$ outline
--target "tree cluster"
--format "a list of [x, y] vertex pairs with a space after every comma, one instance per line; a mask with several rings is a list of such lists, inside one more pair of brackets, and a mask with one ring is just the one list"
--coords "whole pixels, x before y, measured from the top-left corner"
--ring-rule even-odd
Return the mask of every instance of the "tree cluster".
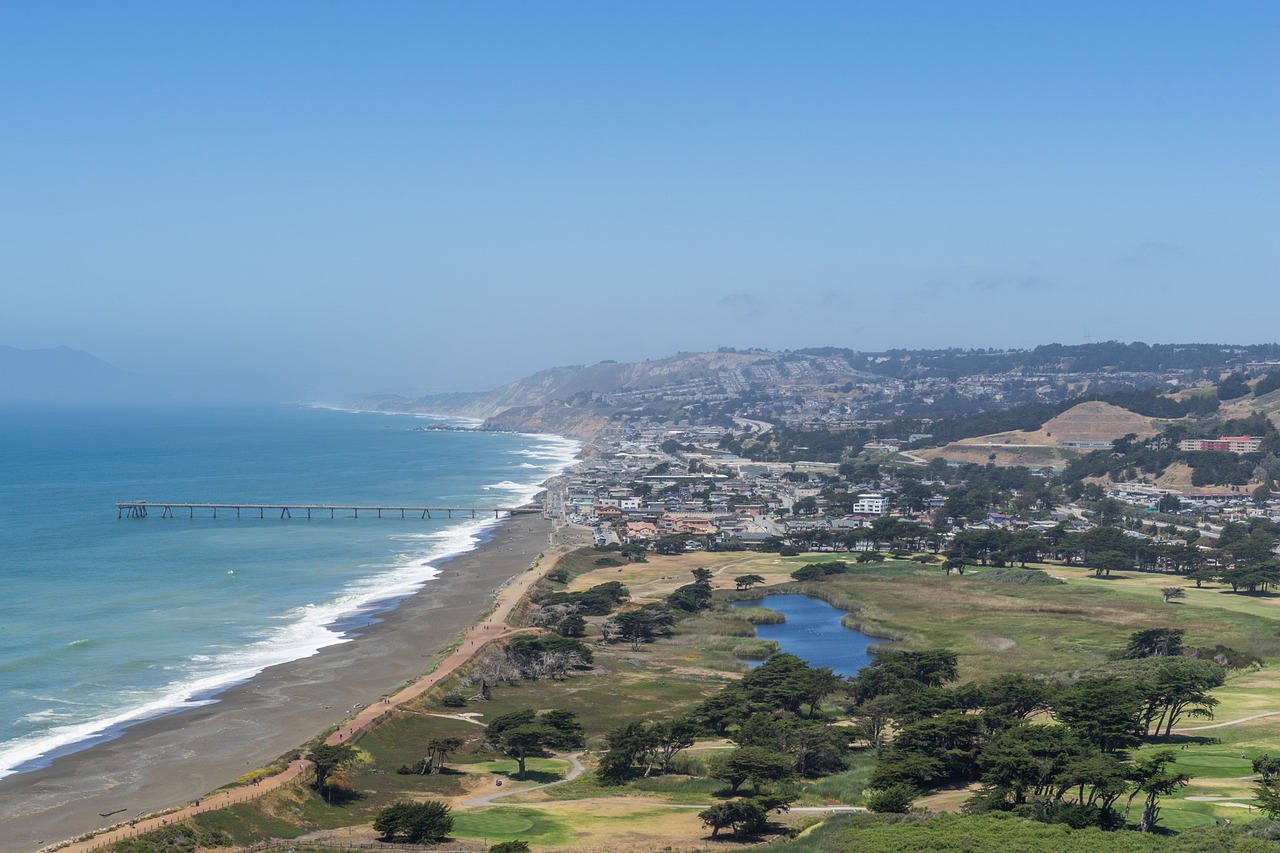
[[571, 671], [590, 668], [594, 660], [594, 654], [588, 646], [579, 639], [551, 634], [539, 636], [516, 636], [500, 650], [486, 654], [468, 669], [461, 682], [466, 685], [479, 688], [478, 699], [489, 700], [492, 688], [503, 683], [514, 685], [524, 680], [536, 681], [546, 678], [559, 681], [567, 677]]
[[711, 571], [704, 568], [698, 568], [691, 571], [695, 581], [678, 588], [665, 598], [667, 606], [672, 609], [691, 613], [706, 609], [710, 606], [712, 598]]
[[737, 837], [754, 837], [766, 829], [770, 811], [787, 809], [789, 799], [769, 789], [795, 776], [815, 777], [843, 769], [850, 742], [850, 729], [831, 726], [820, 712], [820, 703], [828, 696], [843, 689], [843, 680], [826, 668], [814, 668], [792, 655], [778, 654], [696, 707], [689, 715], [672, 719], [624, 724], [607, 733], [598, 772], [602, 782], [621, 783], [633, 778], [670, 773], [675, 756], [693, 744], [697, 737], [728, 734], [736, 747], [712, 760], [708, 774], [729, 784], [729, 795], [736, 797], [745, 784], [751, 787], [751, 796], [721, 802], [699, 814], [715, 838], [721, 829], [730, 828]]
[[453, 827], [453, 819], [450, 805], [432, 800], [424, 802], [397, 802], [382, 809], [373, 821], [373, 829], [380, 834], [382, 841], [418, 844], [439, 842], [447, 838]]
[[[1185, 717], [1211, 717], [1216, 701], [1209, 692], [1223, 683], [1224, 670], [1214, 662], [1181, 656], [1181, 632], [1157, 628], [1131, 636], [1125, 659], [1091, 671], [1070, 682], [1050, 682], [1009, 674], [984, 683], [951, 684], [956, 678], [955, 654], [945, 651], [885, 653], [851, 680], [851, 718], [858, 721], [868, 742], [881, 751], [870, 785], [887, 796], [884, 811], [904, 799], [904, 790], [920, 791], [943, 784], [983, 784], [966, 805], [968, 812], [1009, 811], [1044, 821], [1115, 828], [1124, 824], [1135, 798], [1144, 797], [1140, 825], [1146, 831], [1157, 823], [1159, 798], [1186, 783], [1169, 765], [1173, 756], [1128, 763], [1122, 752], [1149, 737], [1166, 736]], [[1053, 724], [1037, 718], [1038, 711], [1052, 711]], [[1123, 816], [1118, 810], [1119, 801], [1127, 794]], [[897, 729], [890, 742], [888, 730]]]
[[605, 642], [629, 642], [633, 650], [638, 650], [642, 644], [652, 642], [660, 636], [667, 636], [672, 633], [673, 617], [669, 606], [658, 604], [648, 604], [638, 609], [618, 612], [600, 625]]
[[617, 581], [609, 581], [592, 587], [586, 590], [576, 591], [542, 592], [536, 597], [535, 603], [544, 606], [571, 604], [577, 606], [577, 612], [587, 615], [607, 615], [618, 606], [629, 599], [629, 592], [623, 584]]
[[549, 749], [578, 749], [583, 746], [585, 732], [575, 713], [567, 710], [554, 709], [539, 713], [533, 710], [521, 710], [496, 717], [486, 726], [485, 739], [487, 744], [517, 762], [518, 768], [516, 779], [524, 779], [527, 758], [544, 756]]
[[947, 557], [951, 568], [967, 564], [999, 567], [1051, 559], [1092, 569], [1097, 577], [1109, 577], [1113, 571], [1131, 570], [1183, 576], [1200, 586], [1207, 581], [1221, 581], [1237, 592], [1258, 593], [1280, 585], [1280, 563], [1271, 552], [1280, 538], [1275, 525], [1263, 519], [1251, 519], [1249, 524], [1226, 523], [1214, 549], [1182, 541], [1158, 541], [1146, 536], [1134, 536], [1119, 528], [1104, 524], [1076, 534], [1060, 526], [1044, 533], [1032, 531], [1010, 531], [1002, 528], [965, 530], [957, 533]]

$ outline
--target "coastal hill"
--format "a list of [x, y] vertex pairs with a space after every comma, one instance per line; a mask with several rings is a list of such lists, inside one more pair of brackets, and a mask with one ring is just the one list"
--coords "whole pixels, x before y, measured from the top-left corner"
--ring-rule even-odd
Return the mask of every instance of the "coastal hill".
[[0, 345], [0, 402], [48, 402], [109, 400], [139, 395], [144, 379], [119, 369], [87, 353], [62, 346], [53, 348], [29, 350]]
[[[544, 370], [486, 393], [368, 397], [343, 404], [365, 410], [462, 416], [485, 420], [485, 429], [555, 432], [588, 439], [606, 423], [697, 423], [731, 429], [743, 419], [804, 428], [870, 428], [877, 424], [885, 437], [921, 435], [912, 445], [922, 449], [967, 440], [969, 454], [977, 444], [1019, 445], [1017, 464], [1062, 464], [1071, 442], [1107, 441], [1133, 432], [1144, 438], [1153, 433], [1153, 417], [1165, 421], [1211, 413], [1231, 392], [1215, 393], [1216, 386], [1228, 376], [1243, 396], [1280, 362], [1280, 347], [1266, 346], [1106, 344], [1047, 345], [1028, 350], [891, 350], [877, 353], [830, 347], [782, 351], [724, 349], [633, 363], [611, 361]], [[1086, 397], [1099, 404], [1065, 415]]]
[[1037, 430], [1012, 430], [960, 440], [938, 448], [920, 451], [917, 455], [926, 459], [942, 458], [983, 464], [994, 454], [996, 464], [1062, 467], [1063, 461], [1098, 448], [1098, 443], [1107, 443], [1131, 433], [1144, 440], [1160, 433], [1155, 420], [1106, 402], [1088, 401], [1075, 406], [1047, 421]]
[[150, 375], [127, 371], [89, 353], [64, 346], [29, 350], [0, 345], [0, 404], [51, 404], [173, 402], [277, 402], [281, 400], [314, 397], [318, 392], [299, 379], [283, 380], [257, 374], [210, 375], [206, 376]]
[[599, 404], [601, 395], [641, 395], [656, 389], [706, 389], [724, 382], [726, 373], [734, 375], [754, 364], [777, 358], [776, 354], [760, 352], [716, 352], [712, 353], [685, 353], [666, 359], [628, 363], [607, 360], [591, 366], [571, 366], [546, 369], [487, 393], [450, 393], [411, 398], [388, 395], [367, 398], [354, 402], [351, 406], [364, 410], [448, 415], [487, 419], [486, 429], [545, 431], [587, 437], [606, 425], [607, 413]]

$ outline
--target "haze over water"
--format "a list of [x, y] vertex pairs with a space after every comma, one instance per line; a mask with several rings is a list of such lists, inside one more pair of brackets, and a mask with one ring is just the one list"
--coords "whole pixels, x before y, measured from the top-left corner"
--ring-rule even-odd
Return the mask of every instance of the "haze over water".
[[117, 519], [115, 503], [122, 500], [508, 506], [531, 500], [539, 483], [569, 464], [577, 444], [546, 436], [420, 430], [424, 419], [295, 407], [170, 407], [34, 407], [0, 409], [0, 504], [0, 589], [0, 775], [39, 765], [62, 750], [90, 742], [128, 722], [184, 707], [274, 664], [302, 657], [343, 639], [342, 630], [368, 622], [370, 613], [428, 584], [442, 558], [474, 547], [494, 521], [242, 517]]

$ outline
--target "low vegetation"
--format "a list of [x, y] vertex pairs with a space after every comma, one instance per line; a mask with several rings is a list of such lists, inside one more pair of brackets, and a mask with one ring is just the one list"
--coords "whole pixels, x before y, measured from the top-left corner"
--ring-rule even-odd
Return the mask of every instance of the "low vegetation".
[[[388, 841], [410, 837], [409, 805], [439, 803], [452, 823], [445, 835], [555, 846], [575, 832], [605, 838], [617, 821], [635, 820], [658, 846], [679, 846], [700, 838], [749, 840], [789, 834], [809, 822], [789, 806], [862, 805], [879, 814], [835, 816], [779, 850], [967, 849], [1252, 850], [1273, 830], [1262, 814], [1223, 804], [1280, 802], [1280, 742], [1264, 719], [1200, 732], [1195, 728], [1280, 709], [1280, 684], [1255, 662], [1280, 652], [1267, 602], [1207, 580], [1180, 599], [1164, 599], [1167, 578], [1113, 570], [1108, 578], [1077, 555], [1066, 565], [993, 565], [995, 550], [969, 553], [966, 574], [912, 560], [854, 561], [739, 554], [661, 555], [625, 568], [594, 567], [587, 548], [580, 567], [524, 614], [543, 631], [514, 637], [335, 757], [313, 790], [285, 790], [197, 821], [237, 843], [353, 825], [369, 826]], [[774, 610], [726, 608], [726, 599], [805, 589], [851, 611], [848, 620], [876, 635], [895, 638], [858, 677], [847, 680], [761, 644], [752, 625], [773, 621]], [[501, 778], [513, 793], [500, 807], [474, 810], [459, 803]], [[612, 604], [606, 613], [583, 613], [580, 594], [604, 587]], [[587, 773], [567, 782], [568, 752], [582, 751]], [[964, 813], [926, 817], [919, 808], [937, 799]], [[444, 700], [460, 696], [475, 719], [458, 717]], [[558, 632], [571, 616], [580, 616], [581, 637]], [[769, 658], [746, 674], [734, 656]], [[661, 803], [699, 807], [663, 811]], [[325, 792], [350, 792], [329, 803]], [[554, 667], [545, 658], [569, 656]]]

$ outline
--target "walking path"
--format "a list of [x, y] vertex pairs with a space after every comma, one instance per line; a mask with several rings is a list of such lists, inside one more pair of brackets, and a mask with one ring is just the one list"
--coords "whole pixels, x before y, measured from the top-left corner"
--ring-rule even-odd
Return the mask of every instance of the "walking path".
[[1214, 729], [1241, 724], [1255, 720], [1280, 715], [1280, 711], [1272, 711], [1248, 716], [1234, 720], [1202, 726], [1194, 727], [1181, 727], [1173, 729], [1173, 733], [1180, 733], [1193, 732]]
[[[324, 742], [331, 745], [350, 742], [364, 731], [391, 716], [398, 707], [417, 698], [455, 672], [490, 644], [524, 631], [505, 625], [506, 619], [534, 583], [550, 571], [564, 554], [574, 549], [577, 545], [561, 545], [547, 548], [537, 566], [514, 577], [497, 591], [491, 615], [462, 634], [455, 650], [443, 659], [435, 669], [394, 694], [371, 706], [365, 707], [338, 727]], [[114, 843], [181, 822], [198, 814], [253, 800], [307, 775], [313, 766], [308, 760], [292, 761], [284, 771], [241, 787], [200, 798], [193, 804], [160, 815], [136, 820], [99, 833], [88, 839], [69, 843], [56, 848], [67, 853], [88, 853]], [[569, 762], [571, 768], [564, 779], [532, 787], [497, 791], [462, 801], [468, 807], [492, 806], [495, 800], [552, 786], [578, 778], [584, 771], [579, 754], [556, 756]], [[829, 806], [825, 807], [795, 807], [791, 811], [805, 813], [830, 813], [864, 811], [863, 807]], [[585, 800], [547, 801], [531, 804], [536, 807], [563, 802], [596, 802], [617, 804], [626, 798], [598, 798]], [[706, 805], [692, 805], [646, 802], [646, 806], [662, 806], [685, 809], [704, 809]], [[467, 715], [434, 714], [483, 725]], [[742, 561], [735, 561], [719, 567], [717, 575]]]
[[495, 800], [507, 797], [539, 790], [564, 783], [576, 779], [586, 770], [580, 760], [581, 753], [556, 753], [552, 757], [568, 762], [569, 769], [564, 778], [551, 782], [529, 787], [511, 788], [505, 791], [497, 790], [464, 800], [461, 805], [467, 807], [485, 807], [493, 805]]
[[[392, 715], [397, 707], [417, 698], [455, 672], [489, 644], [520, 632], [506, 625], [505, 621], [528, 590], [574, 546], [561, 545], [548, 548], [534, 567], [517, 575], [497, 590], [492, 614], [463, 633], [454, 651], [444, 658], [434, 670], [376, 704], [360, 709], [358, 713], [343, 723], [324, 742], [333, 745], [349, 742], [361, 732]], [[312, 766], [309, 761], [292, 762], [284, 771], [245, 786], [202, 797], [193, 804], [156, 816], [135, 820], [101, 832], [86, 840], [72, 842], [56, 849], [69, 853], [84, 853], [182, 821], [199, 813], [223, 808], [257, 798], [305, 776]]]

